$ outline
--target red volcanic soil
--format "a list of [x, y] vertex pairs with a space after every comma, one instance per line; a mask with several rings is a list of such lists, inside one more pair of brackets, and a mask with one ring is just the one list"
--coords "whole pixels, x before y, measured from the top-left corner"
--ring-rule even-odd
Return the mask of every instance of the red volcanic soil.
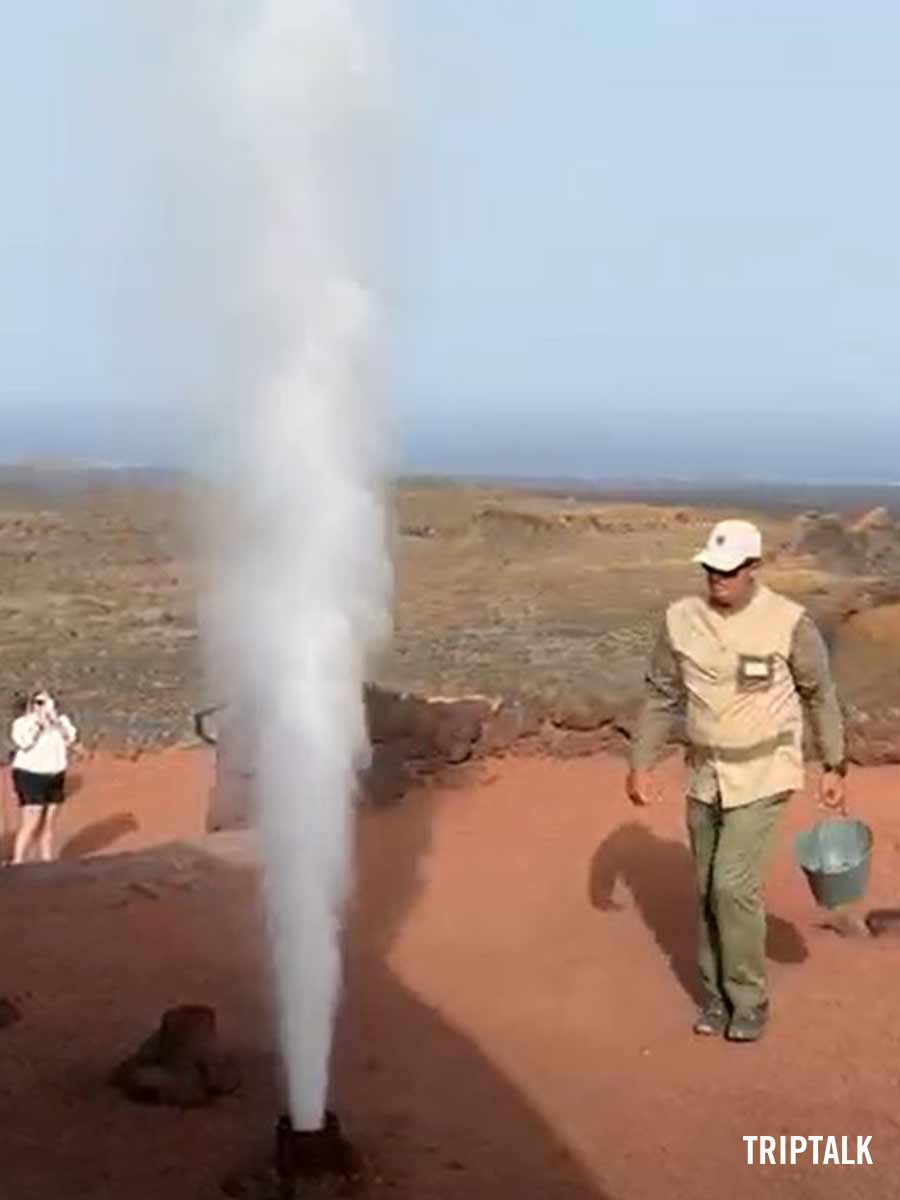
[[[347, 1131], [375, 1165], [377, 1192], [408, 1200], [703, 1200], [707, 1197], [880, 1198], [894, 1194], [900, 1171], [900, 940], [849, 941], [828, 932], [791, 857], [790, 834], [813, 816], [812, 800], [797, 798], [785, 824], [769, 887], [773, 1025], [762, 1044], [741, 1048], [691, 1036], [695, 910], [676, 769], [668, 772], [668, 802], [639, 818], [623, 801], [621, 763], [597, 758], [575, 761], [516, 760], [492, 765], [467, 786], [415, 793], [397, 808], [362, 812], [358, 824], [357, 896], [348, 939], [348, 985], [337, 1036], [333, 1100]], [[215, 1197], [222, 1177], [270, 1144], [281, 1105], [252, 847], [247, 837], [201, 834], [211, 765], [205, 751], [182, 751], [128, 761], [98, 757], [83, 764], [64, 815], [63, 865], [0, 871], [0, 934], [4, 948], [1, 990], [22, 1016], [0, 1029], [0, 1191], [11, 1200], [146, 1200]], [[163, 1010], [178, 1003], [209, 1003], [217, 1009], [222, 1040], [242, 1061], [244, 1087], [212, 1108], [187, 1112], [132, 1106], [104, 1082], [110, 1069], [154, 1029]], [[860, 771], [851, 780], [853, 806], [876, 832], [870, 906], [891, 905], [900, 893], [900, 771]], [[872, 1166], [747, 1166], [743, 1135], [871, 1135]], [[109, 855], [184, 842], [120, 860]]]

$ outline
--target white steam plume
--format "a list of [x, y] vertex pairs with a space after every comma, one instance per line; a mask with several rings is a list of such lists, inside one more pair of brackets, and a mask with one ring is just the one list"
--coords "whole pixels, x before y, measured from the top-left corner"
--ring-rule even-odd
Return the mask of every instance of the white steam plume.
[[296, 1129], [318, 1128], [325, 1107], [333, 1021], [340, 983], [340, 923], [350, 872], [350, 821], [357, 771], [369, 753], [362, 692], [369, 652], [388, 636], [391, 575], [382, 489], [385, 469], [385, 424], [371, 236], [381, 96], [378, 65], [350, 0], [257, 0], [254, 18], [236, 42], [221, 95], [245, 172], [236, 185], [246, 241], [237, 337], [246, 337], [250, 357], [241, 359], [240, 386], [227, 391], [216, 412], [230, 473], [230, 506], [219, 515], [210, 638], [218, 676], [255, 730], [255, 804], [265, 857], [266, 889], [291, 1116]]
[[[296, 1127], [314, 1127], [321, 1119], [339, 974], [338, 933], [348, 874], [348, 826], [356, 765], [367, 753], [361, 694], [367, 648], [387, 634], [390, 576], [380, 490], [386, 452], [376, 293], [384, 179], [393, 132], [381, 58], [369, 33], [385, 23], [381, 0], [59, 0], [20, 8], [10, 52], [19, 64], [10, 130], [3, 227], [24, 288], [14, 287], [4, 365], [10, 395], [22, 395], [7, 415], [42, 447], [116, 458], [164, 452], [184, 464], [205, 452], [225, 491], [202, 531], [215, 563], [207, 629], [216, 686], [257, 729], [256, 781], [291, 1110]], [[36, 347], [55, 348], [41, 367]]]

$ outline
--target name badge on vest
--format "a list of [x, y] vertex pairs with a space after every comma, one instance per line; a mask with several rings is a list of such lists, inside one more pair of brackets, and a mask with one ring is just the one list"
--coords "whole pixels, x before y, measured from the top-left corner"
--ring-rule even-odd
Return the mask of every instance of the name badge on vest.
[[772, 685], [774, 680], [774, 656], [759, 656], [739, 655], [737, 684], [740, 692], [768, 690]]

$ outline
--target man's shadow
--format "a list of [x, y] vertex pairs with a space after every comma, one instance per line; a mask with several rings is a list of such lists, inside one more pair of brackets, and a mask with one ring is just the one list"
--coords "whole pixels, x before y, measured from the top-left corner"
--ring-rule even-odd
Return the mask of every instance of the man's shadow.
[[[699, 915], [695, 873], [691, 853], [686, 845], [659, 837], [652, 829], [634, 821], [619, 826], [600, 846], [592, 859], [589, 883], [591, 904], [598, 910], [610, 913], [623, 907], [613, 899], [617, 884], [621, 882], [631, 893], [643, 921], [654, 937], [680, 985], [690, 998], [699, 1003], [704, 999], [697, 966], [697, 930]], [[792, 965], [804, 962], [809, 954], [804, 940], [793, 924], [770, 914], [767, 918], [767, 956], [775, 962]]]
[[[467, 1033], [443, 1018], [438, 1008], [415, 994], [392, 969], [391, 949], [425, 888], [424, 862], [430, 854], [437, 803], [424, 793], [412, 793], [397, 809], [363, 812], [356, 826], [356, 898], [349, 923], [346, 953], [346, 992], [337, 1027], [333, 1082], [338, 1105], [356, 1114], [394, 1167], [405, 1161], [404, 1145], [417, 1147], [399, 1182], [402, 1194], [422, 1194], [421, 1158], [432, 1156], [445, 1180], [440, 1194], [460, 1198], [505, 1194], [524, 1200], [610, 1200], [602, 1182], [586, 1173], [567, 1144], [563, 1130], [555, 1128]], [[426, 1190], [442, 1187], [430, 1168], [425, 1175]]]

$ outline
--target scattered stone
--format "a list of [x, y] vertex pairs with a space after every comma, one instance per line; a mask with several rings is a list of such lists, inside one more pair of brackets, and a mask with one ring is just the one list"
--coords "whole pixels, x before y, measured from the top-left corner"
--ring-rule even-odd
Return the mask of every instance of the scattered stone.
[[152, 884], [144, 881], [136, 881], [128, 884], [129, 889], [149, 899], [158, 900], [161, 896], [161, 892], [159, 888]]
[[870, 937], [870, 931], [864, 918], [855, 913], [838, 913], [829, 916], [823, 923], [823, 928], [836, 933], [843, 937], [854, 939], [859, 938], [866, 938]]
[[159, 1029], [141, 1045], [136, 1054], [127, 1059], [114, 1070], [110, 1082], [134, 1102], [188, 1108], [205, 1106], [222, 1096], [234, 1092], [240, 1084], [240, 1076], [234, 1059], [223, 1051], [218, 1040], [214, 1010], [205, 1006], [189, 1005], [168, 1010], [163, 1016]]
[[595, 731], [612, 723], [615, 713], [608, 700], [600, 695], [567, 695], [557, 702], [551, 717], [552, 724], [558, 728], [578, 732]]
[[22, 1014], [16, 1005], [9, 998], [5, 997], [0, 997], [0, 1030], [4, 1029], [19, 1022], [22, 1018]]
[[889, 936], [893, 938], [900, 937], [900, 909], [880, 909], [869, 912], [865, 920], [866, 926], [873, 937]]
[[184, 891], [193, 893], [199, 891], [206, 890], [206, 886], [202, 880], [193, 875], [182, 875], [174, 881], [176, 887]]
[[542, 738], [542, 747], [546, 753], [558, 758], [568, 758], [585, 757], [602, 753], [608, 748], [613, 731], [610, 726], [597, 730], [583, 731], [560, 729], [550, 726]]

